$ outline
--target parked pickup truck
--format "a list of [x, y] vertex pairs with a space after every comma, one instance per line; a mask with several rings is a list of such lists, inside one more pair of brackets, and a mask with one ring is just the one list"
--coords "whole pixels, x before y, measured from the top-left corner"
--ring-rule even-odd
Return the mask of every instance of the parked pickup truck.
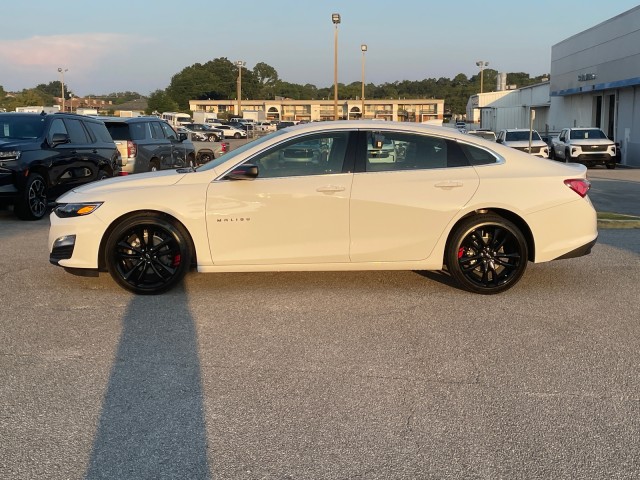
[[550, 158], [567, 162], [574, 162], [583, 164], [588, 167], [592, 167], [598, 165], [604, 165], [609, 169], [614, 169], [616, 166], [616, 147], [613, 141], [609, 139], [601, 129], [589, 127], [587, 128], [580, 127], [578, 128], [566, 128], [562, 130], [558, 136], [552, 139], [552, 144], [550, 154]]

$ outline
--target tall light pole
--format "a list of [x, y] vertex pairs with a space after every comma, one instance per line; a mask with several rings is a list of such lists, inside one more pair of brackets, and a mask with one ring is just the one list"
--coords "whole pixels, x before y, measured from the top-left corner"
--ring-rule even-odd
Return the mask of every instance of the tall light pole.
[[332, 21], [335, 26], [334, 41], [334, 120], [338, 120], [338, 24], [340, 24], [341, 20], [340, 14], [334, 13], [332, 15]]
[[58, 68], [58, 71], [61, 75], [61, 87], [62, 107], [62, 112], [65, 112], [65, 101], [64, 80], [64, 72], [68, 72], [68, 69], [64, 69], [62, 67]]
[[367, 50], [367, 44], [361, 44], [362, 58], [362, 86], [361, 99], [362, 103], [361, 110], [361, 118], [364, 119], [365, 109], [365, 53]]
[[480, 69], [480, 81], [481, 79], [480, 88], [480, 92], [482, 95], [483, 91], [483, 72], [484, 68], [488, 66], [490, 62], [482, 61], [477, 61], [476, 64]]
[[237, 90], [238, 110], [238, 116], [241, 116], [241, 93], [242, 95], [241, 88], [241, 75], [242, 69], [246, 64], [245, 62], [241, 61], [237, 61], [236, 64], [238, 68]]

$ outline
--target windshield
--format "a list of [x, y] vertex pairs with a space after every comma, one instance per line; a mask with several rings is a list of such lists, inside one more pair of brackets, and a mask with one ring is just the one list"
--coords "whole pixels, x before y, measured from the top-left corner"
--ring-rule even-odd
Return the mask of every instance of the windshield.
[[204, 171], [216, 168], [218, 166], [226, 162], [234, 157], [243, 153], [248, 150], [268, 141], [269, 141], [275, 137], [285, 134], [285, 131], [279, 130], [280, 131], [273, 132], [258, 139], [248, 142], [241, 146], [225, 154], [218, 158], [208, 162], [201, 166], [196, 168], [197, 171]]
[[[529, 141], [530, 135], [530, 131], [526, 130], [521, 131], [517, 131], [507, 132], [505, 138], [506, 141]], [[541, 142], [541, 138], [537, 131], [532, 131], [532, 140], [540, 140]]]
[[45, 117], [37, 114], [29, 114], [19, 115], [8, 113], [10, 114], [0, 115], [0, 138], [5, 139], [24, 140], [40, 138], [43, 135], [45, 126]]
[[571, 139], [607, 139], [606, 135], [599, 129], [582, 129], [580, 130], [572, 130], [570, 136]]

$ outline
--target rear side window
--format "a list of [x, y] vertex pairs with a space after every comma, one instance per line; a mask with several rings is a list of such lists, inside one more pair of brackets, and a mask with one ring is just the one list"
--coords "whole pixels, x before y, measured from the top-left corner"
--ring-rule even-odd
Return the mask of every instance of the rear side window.
[[148, 123], [146, 122], [137, 122], [129, 124], [130, 135], [132, 140], [142, 140], [146, 138], [146, 130]]
[[469, 145], [460, 143], [459, 146], [466, 156], [471, 165], [477, 166], [497, 163], [498, 160], [496, 156], [486, 150]]
[[129, 132], [129, 128], [128, 124], [124, 123], [116, 122], [110, 122], [106, 123], [106, 127], [109, 133], [113, 140], [118, 141], [127, 141], [132, 140]]
[[95, 122], [86, 122], [85, 124], [88, 129], [90, 134], [98, 141], [102, 143], [110, 143], [113, 141], [105, 125], [101, 123]]

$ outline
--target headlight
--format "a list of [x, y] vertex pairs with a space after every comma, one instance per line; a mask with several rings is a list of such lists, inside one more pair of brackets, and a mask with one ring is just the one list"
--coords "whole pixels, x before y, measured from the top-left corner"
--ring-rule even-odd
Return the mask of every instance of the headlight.
[[3, 160], [7, 161], [14, 160], [18, 160], [22, 152], [18, 151], [0, 151], [0, 161], [4, 161]]
[[54, 210], [54, 212], [58, 217], [63, 218], [68, 218], [73, 217], [84, 216], [88, 215], [92, 213], [101, 206], [103, 202], [96, 202], [92, 203], [64, 203], [58, 204]]

